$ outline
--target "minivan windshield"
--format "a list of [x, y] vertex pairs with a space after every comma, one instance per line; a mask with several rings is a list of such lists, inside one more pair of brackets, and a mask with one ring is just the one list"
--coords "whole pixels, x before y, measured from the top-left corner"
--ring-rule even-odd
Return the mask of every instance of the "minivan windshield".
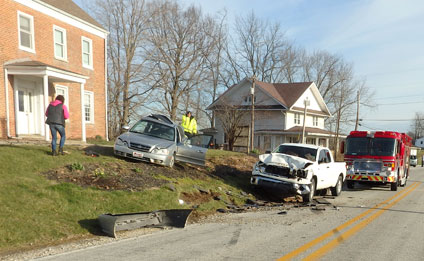
[[135, 133], [142, 134], [150, 136], [167, 140], [172, 141], [176, 140], [175, 139], [175, 128], [166, 125], [151, 121], [147, 120], [141, 120], [135, 124], [130, 130], [130, 132]]
[[383, 156], [394, 156], [396, 149], [396, 140], [391, 138], [379, 138], [357, 137], [351, 137], [346, 140], [346, 155], [360, 155]]
[[285, 145], [283, 144], [279, 146], [272, 152], [277, 153], [281, 153], [289, 155], [291, 155], [303, 158], [311, 161], [315, 161], [317, 153], [317, 149], [301, 147], [297, 146]]

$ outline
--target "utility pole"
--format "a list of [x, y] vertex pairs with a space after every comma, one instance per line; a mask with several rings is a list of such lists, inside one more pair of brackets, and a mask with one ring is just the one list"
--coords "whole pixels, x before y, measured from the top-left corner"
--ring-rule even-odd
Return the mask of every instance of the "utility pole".
[[307, 106], [311, 105], [309, 100], [307, 96], [306, 99], [304, 101], [304, 115], [303, 120], [302, 137], [301, 141], [304, 145], [306, 143], [305, 140], [305, 130], [306, 116]]
[[253, 151], [254, 147], [254, 126], [255, 122], [254, 113], [254, 109], [255, 99], [254, 101], [255, 95], [255, 82], [256, 78], [254, 74], [252, 77], [252, 85], [250, 93], [251, 93], [251, 117], [250, 140], [250, 148], [248, 148], [248, 153], [250, 149], [250, 151]]
[[356, 132], [358, 128], [359, 116], [360, 100], [360, 93], [358, 89], [357, 94], [357, 112], [356, 119], [355, 130]]

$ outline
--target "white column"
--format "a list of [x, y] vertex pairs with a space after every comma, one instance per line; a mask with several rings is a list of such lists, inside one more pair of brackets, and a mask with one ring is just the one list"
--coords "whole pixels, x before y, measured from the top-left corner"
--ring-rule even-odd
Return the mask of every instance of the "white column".
[[105, 77], [105, 113], [106, 133], [105, 140], [109, 141], [108, 130], [108, 97], [107, 72], [108, 67], [107, 64], [107, 45], [108, 47], [107, 40], [107, 36], [105, 39], [105, 57], [104, 61], [105, 65]]
[[8, 81], [8, 73], [7, 69], [4, 69], [4, 79], [5, 93], [5, 97], [6, 115], [6, 120], [7, 136], [9, 139], [10, 135], [10, 122], [9, 107], [9, 103], [8, 86], [9, 88]]
[[16, 137], [18, 137], [19, 129], [19, 119], [18, 114], [19, 116], [19, 101], [18, 84], [18, 80], [16, 76], [15, 75], [13, 82], [13, 92], [14, 98], [13, 98], [15, 102], [14, 101], [15, 123], [15, 133]]
[[319, 137], [318, 137], [314, 140], [316, 140], [316, 145], [319, 146], [320, 145], [319, 142]]
[[[49, 76], [45, 75], [43, 77], [43, 84], [44, 102], [44, 113], [45, 113], [49, 104], [48, 96], [49, 98], [48, 91], [48, 77]], [[49, 137], [50, 132], [49, 129], [49, 125], [45, 124], [45, 140], [48, 141], [50, 140], [50, 135]], [[45, 115], [43, 118], [46, 120], [46, 119]]]
[[82, 137], [82, 141], [86, 142], [86, 135], [85, 118], [84, 101], [84, 84], [82, 83], [80, 84], [81, 94], [81, 121], [82, 133], [81, 131]]
[[329, 140], [330, 139], [326, 138], [326, 147], [329, 147]]

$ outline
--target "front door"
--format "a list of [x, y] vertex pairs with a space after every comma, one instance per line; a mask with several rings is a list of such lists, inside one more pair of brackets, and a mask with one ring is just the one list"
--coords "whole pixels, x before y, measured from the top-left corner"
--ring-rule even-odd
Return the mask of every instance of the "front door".
[[39, 106], [37, 106], [38, 102], [36, 91], [35, 87], [37, 86], [35, 82], [19, 80], [18, 88], [17, 93], [17, 101], [18, 105], [17, 112], [17, 116], [18, 134], [25, 135], [39, 134], [40, 130], [39, 126], [39, 121], [37, 120], [39, 112], [38, 113]]
[[183, 140], [182, 142], [177, 144], [176, 160], [189, 163], [200, 165], [205, 165], [205, 161], [206, 153], [211, 141], [212, 136], [203, 134], [202, 135], [198, 135], [191, 137], [193, 138]]

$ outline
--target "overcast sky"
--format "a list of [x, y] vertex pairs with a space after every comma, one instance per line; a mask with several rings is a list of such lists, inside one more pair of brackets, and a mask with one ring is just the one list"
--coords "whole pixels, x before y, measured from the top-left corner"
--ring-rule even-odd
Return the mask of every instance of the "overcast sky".
[[[274, 22], [280, 22], [288, 37], [309, 51], [320, 49], [343, 56], [345, 60], [354, 64], [356, 76], [365, 78], [368, 86], [375, 91], [375, 103], [379, 104], [378, 108], [371, 110], [366, 107], [361, 107], [360, 118], [364, 118], [362, 130], [385, 129], [405, 132], [410, 129], [411, 122], [416, 112], [424, 112], [424, 1], [418, 0], [277, 0], [179, 0], [186, 5], [193, 4], [201, 7], [203, 12], [213, 14], [225, 8], [231, 24], [235, 16], [246, 14], [253, 10], [258, 17]], [[78, 0], [74, 2], [80, 4], [82, 0]]]

